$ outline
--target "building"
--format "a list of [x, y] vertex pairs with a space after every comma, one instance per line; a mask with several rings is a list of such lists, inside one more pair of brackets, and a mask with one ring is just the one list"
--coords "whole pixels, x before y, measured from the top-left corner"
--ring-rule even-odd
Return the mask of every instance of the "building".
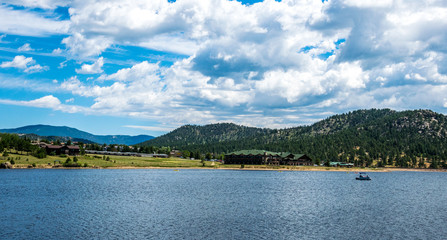
[[45, 144], [40, 144], [40, 147], [45, 149], [48, 155], [53, 155], [51, 154], [58, 155], [64, 154], [69, 155], [79, 155], [80, 153], [80, 147], [78, 146], [65, 146], [67, 145], [61, 146], [57, 145]]
[[45, 149], [47, 154], [50, 155], [61, 155], [62, 153], [61, 147], [63, 147], [58, 145], [44, 144], [46, 145], [41, 145], [41, 147]]
[[65, 145], [64, 147], [63, 145], [61, 149], [64, 154], [71, 155], [79, 155], [80, 153], [80, 147], [78, 146], [72, 145], [68, 145], [70, 146]]
[[304, 166], [313, 166], [313, 160], [304, 154], [294, 154], [287, 152], [275, 152], [260, 150], [244, 150], [240, 151], [232, 152], [225, 155], [224, 164], [237, 164], [260, 165], [281, 165]]
[[181, 157], [182, 156], [182, 152], [181, 152], [178, 150], [173, 150], [168, 154], [172, 157]]

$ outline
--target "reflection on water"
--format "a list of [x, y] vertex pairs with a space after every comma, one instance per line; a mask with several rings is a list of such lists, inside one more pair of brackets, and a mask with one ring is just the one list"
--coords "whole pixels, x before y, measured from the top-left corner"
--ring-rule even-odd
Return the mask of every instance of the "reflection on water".
[[199, 170], [60, 170], [34, 170], [0, 170], [0, 222], [2, 226], [0, 239], [360, 239], [444, 239], [447, 234], [446, 222], [447, 173], [423, 173], [413, 172], [369, 173], [373, 181], [356, 181], [354, 173], [338, 172], [287, 172], [265, 171]]

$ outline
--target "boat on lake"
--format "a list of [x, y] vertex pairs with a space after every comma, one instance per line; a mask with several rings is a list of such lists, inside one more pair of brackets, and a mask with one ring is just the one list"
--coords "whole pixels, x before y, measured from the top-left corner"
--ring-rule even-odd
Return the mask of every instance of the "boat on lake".
[[356, 177], [356, 180], [371, 180], [371, 179], [366, 173], [362, 172], [360, 172], [358, 177]]

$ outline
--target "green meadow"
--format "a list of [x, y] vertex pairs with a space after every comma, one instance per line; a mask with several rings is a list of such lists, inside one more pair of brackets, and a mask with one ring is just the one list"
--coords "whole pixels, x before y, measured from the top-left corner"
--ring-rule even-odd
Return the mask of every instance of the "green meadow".
[[[88, 168], [142, 168], [146, 167], [161, 168], [187, 168], [210, 167], [218, 167], [221, 163], [205, 161], [203, 164], [200, 160], [189, 160], [178, 158], [160, 158], [142, 157], [128, 156], [92, 155], [88, 154], [83, 156], [76, 156], [78, 165], [84, 166], [86, 163]], [[13, 160], [15, 168], [26, 168], [30, 167], [43, 168], [64, 167], [62, 166], [66, 161], [69, 157], [73, 163], [74, 159], [74, 156], [48, 156], [45, 158], [41, 159], [28, 155], [9, 153], [9, 156], [0, 156], [0, 162], [10, 162]]]
[[[76, 156], [78, 164], [83, 168], [200, 168], [223, 169], [265, 170], [278, 170], [285, 171], [289, 170], [298, 171], [344, 171], [348, 172], [369, 171], [400, 171], [405, 169], [395, 168], [342, 168], [318, 166], [291, 166], [283, 165], [279, 166], [263, 165], [238, 165], [222, 164], [219, 162], [215, 162], [177, 158], [159, 158], [145, 157], [127, 156], [95, 155], [90, 154], [82, 156]], [[30, 155], [15, 153], [9, 153], [8, 156], [0, 156], [0, 163], [9, 162], [14, 162], [13, 168], [64, 168], [63, 165], [69, 157], [72, 163], [74, 162], [74, 156], [48, 156], [42, 159], [37, 158]], [[408, 170], [415, 170], [413, 169], [407, 169]]]

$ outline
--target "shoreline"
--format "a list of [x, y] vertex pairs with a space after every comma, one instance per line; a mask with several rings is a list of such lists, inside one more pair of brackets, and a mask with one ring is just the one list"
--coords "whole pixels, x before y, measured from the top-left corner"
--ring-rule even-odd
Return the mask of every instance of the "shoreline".
[[247, 167], [243, 168], [229, 167], [136, 167], [132, 166], [110, 167], [48, 167], [35, 167], [31, 168], [27, 166], [15, 166], [10, 169], [65, 169], [63, 170], [71, 169], [75, 170], [76, 169], [121, 169], [125, 170], [138, 169], [155, 169], [178, 170], [201, 170], [228, 170], [251, 171], [307, 171], [330, 172], [447, 172], [447, 169], [431, 169], [409, 168], [345, 168], [323, 167], [306, 167], [284, 168], [267, 168]]
[[424, 172], [447, 172], [447, 169], [411, 168], [402, 168], [390, 166], [381, 168], [373, 167], [366, 168], [358, 167], [349, 168], [345, 167], [311, 166], [299, 166], [283, 165], [279, 166], [269, 165], [244, 165], [242, 169], [240, 164], [223, 164], [216, 162], [205, 161], [177, 158], [162, 158], [140, 157], [118, 156], [109, 156], [87, 155], [77, 156], [78, 164], [83, 166], [75, 167], [63, 167], [63, 163], [70, 160], [70, 157], [64, 156], [47, 156], [47, 158], [39, 159], [33, 156], [15, 153], [10, 153], [9, 156], [0, 157], [0, 163], [5, 163], [14, 159], [15, 165], [8, 164], [13, 169], [170, 169], [174, 170], [189, 169], [202, 169], [213, 170], [220, 169], [224, 170], [255, 171], [316, 171], [325, 172], [329, 171], [336, 172], [392, 172], [401, 171]]

